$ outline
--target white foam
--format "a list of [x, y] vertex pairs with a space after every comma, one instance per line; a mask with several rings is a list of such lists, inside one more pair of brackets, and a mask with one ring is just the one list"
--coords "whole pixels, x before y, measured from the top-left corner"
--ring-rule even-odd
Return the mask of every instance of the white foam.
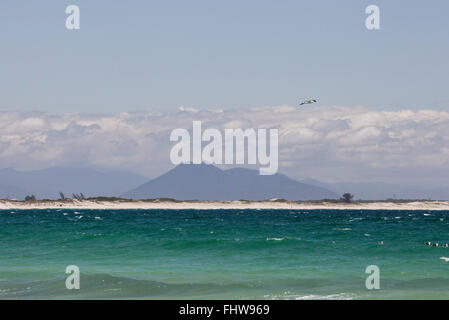
[[277, 300], [279, 299], [283, 300], [287, 299], [302, 300], [351, 300], [356, 299], [359, 297], [355, 294], [349, 293], [343, 293], [324, 295], [317, 295], [313, 294], [305, 295], [298, 295], [287, 291], [283, 294], [277, 295], [266, 295], [265, 297], [266, 299]]
[[352, 300], [357, 298], [357, 295], [349, 293], [338, 293], [340, 294], [320, 295], [309, 295], [300, 297], [296, 297], [296, 300]]
[[268, 236], [266, 240], [269, 241], [281, 241], [285, 239], [284, 237], [282, 238], [268, 238]]

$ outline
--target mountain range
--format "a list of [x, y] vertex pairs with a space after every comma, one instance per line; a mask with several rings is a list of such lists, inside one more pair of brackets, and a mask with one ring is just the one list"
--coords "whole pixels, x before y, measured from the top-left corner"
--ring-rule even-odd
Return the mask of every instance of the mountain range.
[[311, 179], [299, 180], [301, 182], [326, 188], [338, 194], [342, 194], [346, 192], [355, 193], [356, 199], [371, 200], [402, 199], [417, 199], [422, 200], [426, 199], [435, 200], [449, 200], [449, 187], [443, 187], [407, 186], [395, 184], [379, 182], [349, 182], [329, 183], [325, 183]]
[[174, 198], [180, 200], [261, 200], [273, 198], [283, 198], [289, 200], [318, 200], [326, 198], [334, 199], [346, 192], [354, 193], [355, 199], [372, 200], [383, 200], [392, 198], [401, 199], [418, 199], [449, 200], [449, 188], [441, 187], [405, 186], [376, 182], [359, 183], [355, 182], [326, 183], [312, 179], [294, 180], [282, 174], [278, 174], [271, 176], [260, 176], [258, 171], [244, 168], [237, 168], [222, 170], [214, 166], [205, 164], [195, 165], [182, 164], [152, 180], [140, 175], [122, 171], [100, 170], [89, 168], [55, 167], [41, 170], [27, 171], [18, 171], [12, 168], [0, 169], [0, 199], [15, 199], [22, 200], [28, 195], [34, 194], [37, 199], [57, 199], [62, 191], [68, 199], [74, 194], [83, 193], [86, 197], [105, 196], [118, 196], [135, 199], [152, 198]]
[[127, 172], [113, 171], [103, 171], [87, 168], [80, 168], [55, 167], [47, 169], [30, 171], [20, 171], [10, 168], [0, 169], [0, 198], [17, 199], [24, 199], [26, 195], [35, 195], [37, 199], [55, 199], [59, 198], [59, 192], [63, 192], [67, 198], [71, 198], [74, 193], [83, 193], [86, 197], [99, 196], [115, 196], [124, 192], [148, 180], [146, 177]]

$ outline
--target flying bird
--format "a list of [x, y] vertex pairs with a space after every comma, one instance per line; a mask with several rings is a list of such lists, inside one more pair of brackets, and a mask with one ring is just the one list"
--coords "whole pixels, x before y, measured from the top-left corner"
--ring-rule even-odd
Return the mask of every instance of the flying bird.
[[316, 103], [319, 100], [317, 99], [310, 99], [308, 100], [303, 100], [299, 102], [299, 106], [302, 106], [303, 105]]

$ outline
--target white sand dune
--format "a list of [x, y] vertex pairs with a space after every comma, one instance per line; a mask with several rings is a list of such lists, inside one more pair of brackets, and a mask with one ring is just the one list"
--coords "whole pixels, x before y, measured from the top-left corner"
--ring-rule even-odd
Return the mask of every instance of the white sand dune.
[[225, 209], [281, 209], [290, 210], [294, 209], [298, 210], [303, 209], [324, 209], [345, 210], [349, 209], [360, 210], [449, 210], [449, 201], [424, 201], [402, 202], [389, 202], [385, 201], [373, 202], [360, 202], [350, 203], [328, 202], [298, 202], [280, 201], [275, 199], [263, 201], [230, 201], [222, 202], [218, 201], [214, 202], [202, 201], [174, 201], [158, 199], [149, 201], [129, 200], [106, 201], [92, 200], [70, 200], [61, 201], [40, 201], [28, 202], [20, 201], [0, 200], [0, 209], [59, 209], [63, 208], [68, 209], [198, 209], [202, 210]]

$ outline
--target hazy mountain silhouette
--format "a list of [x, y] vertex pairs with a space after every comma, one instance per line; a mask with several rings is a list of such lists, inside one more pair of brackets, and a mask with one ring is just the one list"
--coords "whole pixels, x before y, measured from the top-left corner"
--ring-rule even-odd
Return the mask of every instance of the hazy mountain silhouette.
[[180, 165], [161, 176], [148, 182], [148, 178], [128, 172], [116, 171], [100, 171], [95, 169], [59, 167], [32, 171], [18, 171], [12, 168], [0, 169], [0, 198], [18, 199], [22, 200], [27, 195], [33, 194], [39, 199], [58, 199], [60, 190], [68, 197], [72, 197], [72, 193], [83, 193], [86, 197], [99, 196], [121, 196], [136, 199], [166, 197], [174, 198], [180, 200], [263, 200], [271, 198], [282, 198], [290, 200], [314, 200], [328, 198], [337, 198], [345, 192], [354, 193], [355, 199], [374, 200], [384, 200], [389, 198], [404, 199], [422, 199], [449, 200], [449, 188], [440, 187], [428, 188], [417, 186], [403, 186], [378, 182], [360, 183], [326, 183], [311, 179], [296, 181], [281, 174], [270, 176], [260, 176], [258, 170], [253, 170], [242, 168], [223, 170], [213, 166], [203, 164], [201, 165]]
[[355, 199], [372, 200], [403, 199], [416, 199], [449, 200], [449, 187], [442, 187], [408, 186], [379, 182], [368, 182], [364, 183], [358, 182], [349, 182], [327, 183], [311, 179], [303, 179], [300, 182], [325, 188], [330, 190], [338, 194], [342, 194], [346, 192], [354, 193]]
[[242, 168], [237, 168], [222, 170], [212, 165], [202, 164], [198, 165], [188, 164], [181, 164], [168, 172], [122, 195], [122, 197], [134, 199], [161, 198], [173, 198], [179, 200], [262, 200], [273, 198], [281, 198], [289, 200], [318, 200], [328, 198], [338, 198], [337, 194], [327, 189], [298, 182], [280, 174], [269, 176], [259, 175], [259, 171]]
[[27, 195], [33, 194], [39, 199], [58, 199], [60, 190], [68, 197], [72, 197], [72, 193], [83, 193], [86, 197], [91, 196], [116, 196], [146, 181], [148, 178], [127, 172], [103, 172], [87, 168], [75, 168], [55, 167], [41, 170], [29, 171], [20, 171], [10, 168], [0, 170], [0, 198], [15, 198], [21, 200]]
[[24, 199], [29, 193], [25, 190], [19, 187], [12, 185], [10, 185], [0, 184], [0, 199]]

